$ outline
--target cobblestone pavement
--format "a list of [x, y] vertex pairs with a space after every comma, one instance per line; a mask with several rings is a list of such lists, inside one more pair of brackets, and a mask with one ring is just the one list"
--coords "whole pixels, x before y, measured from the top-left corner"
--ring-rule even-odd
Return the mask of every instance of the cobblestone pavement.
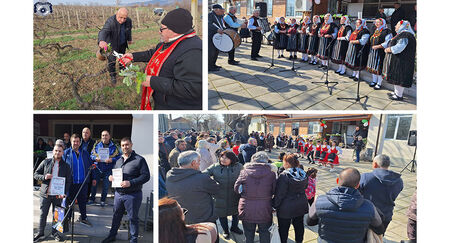
[[[415, 88], [405, 89], [405, 99], [401, 101], [390, 101], [387, 94], [393, 90], [393, 86], [384, 81], [382, 90], [373, 90], [366, 81], [361, 81], [360, 90], [360, 95], [369, 97], [361, 100], [361, 104], [346, 100], [337, 100], [336, 97], [356, 97], [357, 82], [334, 72], [336, 65], [332, 64], [329, 72], [329, 81], [338, 81], [337, 85], [329, 84], [329, 89], [323, 84], [312, 84], [313, 81], [325, 81], [324, 71], [306, 63], [295, 62], [296, 72], [291, 71], [292, 61], [285, 58], [275, 58], [274, 66], [266, 72], [262, 72], [271, 64], [272, 47], [267, 45], [263, 45], [260, 52], [261, 58], [257, 61], [251, 61], [250, 56], [251, 43], [243, 43], [236, 50], [236, 60], [240, 61], [239, 65], [234, 66], [227, 63], [228, 57], [226, 53], [220, 53], [217, 64], [223, 68], [216, 72], [209, 72], [208, 79], [208, 105], [210, 110], [334, 110], [416, 110]], [[372, 80], [372, 76], [364, 70], [361, 77], [365, 80]], [[351, 74], [351, 71], [347, 70], [347, 74]]]
[[[92, 223], [92, 227], [85, 226], [77, 222], [80, 215], [78, 211], [78, 206], [75, 206], [74, 242], [81, 243], [100, 243], [108, 234], [112, 223], [113, 207], [113, 198], [108, 197], [106, 201], [107, 205], [103, 208], [99, 204], [95, 205], [87, 205], [87, 212], [88, 220]], [[40, 212], [39, 205], [39, 192], [34, 190], [33, 195], [33, 234], [36, 232], [39, 224], [39, 216]], [[124, 223], [128, 216], [124, 215], [121, 226], [119, 229], [115, 242], [120, 243], [128, 243], [128, 232], [127, 227]], [[144, 226], [141, 222], [139, 232], [139, 242], [147, 242], [145, 243], [153, 242], [153, 233], [150, 231], [144, 231]], [[51, 228], [52, 214], [50, 211], [47, 218], [47, 225], [45, 231], [46, 235], [50, 234]], [[56, 242], [52, 236], [48, 236], [44, 241], [39, 241], [45, 243]], [[70, 242], [70, 232], [65, 233], [66, 238], [65, 242]], [[139, 220], [144, 220], [141, 216]], [[97, 198], [98, 202], [99, 198]]]
[[[402, 173], [402, 177], [404, 184], [404, 188], [395, 201], [396, 206], [394, 208], [393, 220], [390, 223], [383, 239], [385, 243], [396, 243], [407, 239], [406, 226], [408, 220], [406, 216], [407, 210], [410, 204], [410, 200], [416, 189], [416, 174], [406, 170]], [[314, 165], [308, 165], [307, 161], [302, 159], [301, 162], [306, 170], [310, 167], [318, 168], [317, 193], [318, 195], [322, 195], [332, 188], [336, 186], [336, 179], [338, 175], [344, 168], [351, 167], [355, 167], [362, 173], [364, 173], [372, 171], [371, 162], [364, 161], [359, 163], [354, 163], [352, 158], [353, 150], [348, 149], [344, 149], [343, 154], [340, 158], [341, 163], [335, 172], [329, 172], [329, 167], [324, 168]], [[317, 242], [318, 235], [317, 232], [317, 226], [306, 226], [306, 215], [305, 218], [305, 227], [304, 242]], [[242, 235], [238, 235], [231, 233], [231, 240], [225, 240], [220, 234], [220, 242], [236, 242], [241, 243], [245, 242], [245, 237]], [[289, 233], [289, 238], [288, 242], [294, 243], [295, 236], [293, 226], [291, 226]], [[281, 150], [275, 149], [269, 154], [272, 160], [276, 160], [280, 151]], [[400, 172], [403, 168], [399, 167], [391, 167], [390, 169], [396, 172]], [[221, 234], [222, 232], [219, 221], [217, 221], [218, 227]], [[231, 217], [229, 217], [229, 224], [231, 224]], [[242, 229], [242, 223], [238, 226]], [[259, 242], [258, 236], [255, 242]]]

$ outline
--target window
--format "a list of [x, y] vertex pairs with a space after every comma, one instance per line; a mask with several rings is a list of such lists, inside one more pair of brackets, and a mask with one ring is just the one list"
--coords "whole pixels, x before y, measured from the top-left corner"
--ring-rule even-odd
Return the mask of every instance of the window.
[[238, 17], [241, 13], [241, 8], [240, 10], [241, 6], [241, 3], [240, 2], [236, 2], [236, 14]]
[[308, 134], [314, 134], [320, 132], [320, 127], [319, 122], [309, 122], [308, 125]]
[[299, 122], [296, 122], [292, 123], [292, 129], [299, 128], [300, 123]]
[[285, 123], [280, 123], [280, 132], [283, 133], [285, 132]]
[[132, 125], [113, 125], [113, 129], [114, 139], [118, 139], [119, 140], [123, 138], [124, 137], [131, 137]]
[[297, 1], [293, 0], [287, 0], [286, 3], [286, 16], [293, 17], [295, 16], [295, 2]]
[[247, 15], [252, 15], [253, 13], [252, 14], [254, 7], [254, 1], [252, 0], [247, 0], [247, 7], [246, 5], [247, 9]]
[[269, 126], [269, 130], [272, 134], [274, 131], [274, 126], [275, 125], [271, 124]]
[[388, 115], [386, 128], [385, 139], [406, 140], [407, 140], [411, 124], [412, 119], [412, 115]]
[[54, 129], [54, 136], [57, 138], [63, 138], [64, 133], [68, 132], [71, 136], [72, 132], [72, 128], [71, 124], [55, 124]]

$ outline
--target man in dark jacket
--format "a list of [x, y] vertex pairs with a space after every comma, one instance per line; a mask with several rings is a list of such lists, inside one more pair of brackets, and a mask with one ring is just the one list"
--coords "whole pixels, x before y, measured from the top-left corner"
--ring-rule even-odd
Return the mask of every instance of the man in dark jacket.
[[[168, 158], [170, 151], [168, 147], [165, 143], [164, 140], [164, 138], [161, 134], [158, 139], [159, 147], [159, 165], [163, 168], [165, 172], [169, 171], [171, 168], [170, 164], [169, 163]], [[165, 173], [164, 176], [165, 178]]]
[[385, 21], [387, 18], [387, 17], [385, 13], [384, 12], [384, 8], [380, 7], [382, 8], [379, 8], [377, 14], [375, 16], [376, 19], [383, 18]]
[[307, 222], [308, 226], [313, 226], [319, 224], [318, 230], [319, 238], [325, 242], [342, 243], [363, 243], [367, 233], [369, 226], [377, 228], [382, 227], [382, 221], [374, 205], [368, 200], [364, 199], [358, 190], [360, 178], [360, 174], [358, 170], [354, 168], [345, 168], [339, 175], [339, 186], [328, 191], [326, 195], [318, 196], [316, 200], [310, 207]]
[[226, 28], [225, 23], [223, 19], [225, 10], [220, 4], [215, 4], [212, 7], [212, 11], [208, 15], [208, 71], [219, 71], [221, 67], [216, 65], [216, 62], [219, 54], [219, 50], [215, 46], [213, 43], [213, 37], [216, 33], [223, 34], [223, 30]]
[[[82, 131], [82, 138], [80, 148], [82, 150], [88, 151], [89, 156], [91, 152], [94, 144], [95, 144], [95, 142], [91, 137], [91, 132], [89, 128], [88, 127], [84, 127]], [[87, 184], [87, 197], [88, 199], [91, 194], [93, 176], [91, 176], [88, 181]], [[90, 155], [89, 158], [90, 162], [92, 162], [92, 160], [90, 160]], [[94, 173], [90, 174], [93, 175], [93, 174]]]
[[[145, 93], [148, 86], [153, 90], [153, 95], [150, 97], [150, 93], [145, 96], [141, 103], [141, 110], [149, 110], [150, 100], [153, 96], [155, 110], [202, 110], [202, 42], [193, 29], [192, 24], [192, 17], [189, 11], [183, 8], [179, 8], [168, 12], [161, 22], [160, 35], [162, 41], [153, 49], [141, 52], [131, 53], [124, 54], [136, 62], [144, 62], [149, 65], [146, 69], [147, 78], [143, 84]], [[128, 62], [129, 58], [124, 60]]]
[[[85, 183], [83, 187], [81, 187], [85, 179], [89, 182], [91, 175], [87, 175], [92, 164], [89, 154], [86, 150], [81, 149], [80, 144], [80, 136], [77, 134], [73, 134], [71, 137], [71, 143], [72, 147], [67, 149], [64, 151], [63, 160], [71, 167], [73, 174], [72, 173], [73, 182], [69, 189], [69, 192], [67, 200], [67, 204], [70, 205], [73, 200], [77, 200], [79, 209], [81, 214], [80, 223], [89, 226], [93, 225], [87, 220], [86, 205], [88, 197], [87, 196], [87, 184]], [[71, 214], [69, 210], [69, 215], [67, 220], [70, 222]], [[96, 184], [95, 177], [92, 181], [94, 187]], [[75, 197], [79, 189], [81, 191], [75, 199]]]
[[175, 147], [170, 153], [168, 158], [171, 168], [176, 167], [178, 167], [178, 163], [177, 163], [180, 153], [186, 150], [186, 144], [185, 140], [181, 139], [177, 139], [175, 142]]
[[364, 173], [361, 177], [359, 190], [365, 199], [370, 200], [383, 214], [383, 224], [386, 230], [392, 218], [394, 205], [394, 201], [402, 190], [403, 188], [403, 182], [401, 178], [401, 174], [389, 170], [390, 162], [390, 158], [386, 155], [381, 155], [376, 156], [373, 160], [372, 166], [374, 170], [369, 173]]
[[[132, 29], [132, 22], [130, 18], [128, 18], [128, 10], [125, 8], [120, 8], [115, 15], [108, 18], [103, 27], [98, 34], [98, 44], [100, 48], [105, 49], [109, 42], [113, 51], [123, 54], [126, 50], [129, 44], [132, 44], [132, 37], [131, 33]], [[108, 57], [108, 70], [110, 74], [112, 84], [116, 84], [116, 58], [113, 54]], [[120, 63], [119, 66], [122, 70], [124, 68]]]
[[185, 222], [188, 224], [194, 224], [204, 222], [209, 222], [216, 223], [217, 217], [214, 212], [214, 204], [212, 195], [218, 192], [220, 186], [206, 174], [202, 174], [199, 170], [200, 162], [200, 155], [194, 151], [187, 151], [180, 154], [178, 158], [178, 163], [180, 167], [171, 169], [167, 174], [166, 184], [166, 188], [168, 192], [168, 196], [178, 201], [178, 202], [182, 208], [186, 208], [188, 212], [185, 217]]
[[[133, 144], [129, 136], [121, 139], [121, 147], [123, 154], [117, 161], [114, 168], [122, 170], [122, 181], [119, 187], [116, 188], [114, 199], [114, 206], [112, 224], [108, 237], [101, 242], [103, 243], [116, 241], [115, 240], [120, 224], [121, 220], [125, 211], [126, 210], [130, 225], [129, 231], [131, 236], [130, 243], [137, 243], [139, 228], [139, 220], [138, 215], [142, 200], [142, 186], [150, 180], [150, 172], [145, 158], [135, 153], [132, 149]], [[109, 181], [113, 182], [113, 175], [109, 176]]]
[[166, 145], [168, 149], [169, 153], [175, 148], [175, 142], [178, 138], [177, 134], [174, 132], [170, 132], [169, 136], [164, 137], [164, 142]]
[[[34, 174], [34, 179], [42, 182], [40, 189], [40, 198], [41, 196], [40, 208], [41, 212], [40, 213], [39, 230], [34, 236], [34, 241], [40, 240], [44, 235], [44, 231], [45, 229], [47, 216], [51, 205], [52, 205], [52, 211], [54, 211], [55, 206], [61, 206], [62, 199], [68, 194], [69, 187], [72, 183], [72, 172], [70, 166], [62, 160], [63, 151], [63, 147], [57, 143], [53, 149], [53, 159], [46, 159], [42, 161], [36, 170]], [[52, 177], [60, 177], [65, 178], [65, 195], [50, 195], [50, 188], [52, 181]], [[59, 234], [53, 227], [52, 229], [52, 234], [58, 242], [59, 241], [63, 240], [64, 236]]]
[[249, 138], [248, 141], [248, 143], [243, 145], [239, 148], [239, 152], [242, 153], [244, 160], [245, 163], [250, 162], [251, 158], [256, 152], [257, 144], [257, 140], [254, 138]]
[[396, 9], [392, 14], [390, 19], [391, 29], [392, 33], [393, 31], [393, 36], [396, 36], [395, 27], [399, 21], [403, 20], [407, 17], [405, 12], [400, 3], [395, 3], [394, 6], [395, 10]]

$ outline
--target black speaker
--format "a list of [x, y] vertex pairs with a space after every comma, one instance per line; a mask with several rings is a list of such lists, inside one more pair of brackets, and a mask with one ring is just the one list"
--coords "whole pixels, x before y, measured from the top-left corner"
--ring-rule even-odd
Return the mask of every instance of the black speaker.
[[292, 131], [292, 135], [294, 136], [298, 136], [298, 130], [300, 129], [296, 128], [293, 128]]
[[409, 133], [408, 141], [408, 145], [411, 146], [417, 146], [417, 131], [415, 130], [411, 130]]
[[267, 3], [265, 2], [256, 2], [255, 4], [255, 8], [259, 8], [260, 10], [260, 14], [259, 16], [264, 18], [267, 17]]

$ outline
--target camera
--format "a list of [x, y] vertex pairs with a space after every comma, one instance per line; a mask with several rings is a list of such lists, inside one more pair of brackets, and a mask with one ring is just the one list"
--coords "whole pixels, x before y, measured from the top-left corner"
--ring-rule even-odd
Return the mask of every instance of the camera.
[[46, 2], [36, 2], [34, 5], [34, 13], [40, 16], [46, 16], [52, 13], [53, 13], [52, 4], [48, 2], [44, 1]]

